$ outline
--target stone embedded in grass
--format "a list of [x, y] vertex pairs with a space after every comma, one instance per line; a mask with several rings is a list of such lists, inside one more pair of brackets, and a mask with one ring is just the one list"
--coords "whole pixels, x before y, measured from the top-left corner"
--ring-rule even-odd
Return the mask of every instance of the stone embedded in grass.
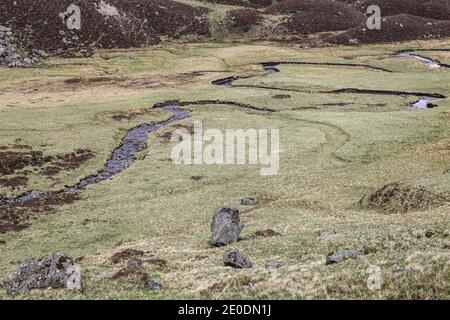
[[275, 260], [268, 260], [265, 265], [265, 268], [269, 270], [277, 269], [281, 267], [282, 264], [279, 261]]
[[235, 248], [233, 249], [227, 249], [224, 253], [223, 257], [224, 263], [225, 266], [229, 266], [231, 267], [240, 269], [245, 268], [251, 268], [253, 265], [251, 261], [244, 253], [239, 250]]
[[222, 207], [216, 210], [213, 219], [211, 226], [212, 236], [210, 243], [213, 246], [222, 246], [230, 244], [238, 241], [240, 233], [243, 227], [244, 226], [240, 223], [239, 210], [235, 208], [228, 207]]
[[252, 196], [249, 196], [241, 198], [241, 204], [243, 205], [252, 206], [257, 204], [257, 200], [256, 197]]
[[350, 249], [341, 249], [343, 250], [338, 250], [334, 252], [329, 253], [326, 258], [326, 265], [334, 264], [339, 263], [345, 260], [350, 259], [357, 259], [356, 250]]
[[81, 272], [79, 266], [74, 263], [73, 259], [63, 253], [56, 252], [48, 256], [40, 258], [27, 260], [20, 264], [18, 268], [7, 274], [3, 284], [8, 295], [17, 295], [33, 289], [61, 288], [65, 287], [71, 290], [82, 291], [82, 285]]

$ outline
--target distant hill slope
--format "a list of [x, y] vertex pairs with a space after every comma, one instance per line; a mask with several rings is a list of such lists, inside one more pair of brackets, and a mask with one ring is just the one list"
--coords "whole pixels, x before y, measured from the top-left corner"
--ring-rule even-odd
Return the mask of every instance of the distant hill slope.
[[[315, 37], [316, 43], [349, 44], [349, 42], [366, 43], [441, 38], [450, 36], [450, 0], [339, 0], [149, 0], [52, 0], [50, 4], [45, 1], [25, 0], [18, 1], [8, 0], [0, 0], [0, 26], [11, 28], [16, 46], [24, 52], [35, 50], [42, 50], [49, 53], [70, 55], [89, 52], [97, 48], [122, 48], [152, 45], [164, 40], [177, 39], [223, 41], [229, 40], [276, 39], [285, 39], [318, 33], [322, 33], [319, 37]], [[381, 31], [366, 30], [366, 8], [373, 4], [379, 5], [384, 18]], [[71, 3], [81, 8], [81, 30], [69, 30], [65, 24], [71, 15], [65, 12]]]

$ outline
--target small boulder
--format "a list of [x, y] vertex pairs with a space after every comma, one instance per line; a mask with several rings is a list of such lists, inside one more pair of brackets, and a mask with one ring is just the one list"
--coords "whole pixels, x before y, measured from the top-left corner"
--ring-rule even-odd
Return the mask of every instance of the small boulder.
[[355, 259], [357, 258], [356, 254], [356, 250], [350, 249], [341, 249], [343, 250], [338, 250], [334, 252], [329, 253], [326, 258], [326, 265], [334, 264], [342, 262], [344, 260], [351, 259]]
[[210, 243], [213, 246], [222, 246], [230, 244], [238, 241], [240, 233], [243, 227], [244, 226], [240, 223], [239, 210], [235, 208], [227, 207], [223, 207], [216, 210], [213, 219], [211, 226], [212, 236]]
[[245, 197], [241, 198], [241, 205], [252, 206], [257, 204], [257, 200], [256, 197], [250, 196]]
[[251, 261], [244, 253], [239, 250], [234, 248], [235, 249], [227, 249], [224, 253], [223, 257], [224, 263], [225, 266], [229, 266], [231, 267], [240, 269], [245, 268], [251, 268], [253, 265]]
[[14, 270], [8, 274], [4, 280], [3, 284], [8, 295], [17, 295], [33, 289], [61, 288], [65, 287], [72, 290], [82, 291], [82, 286], [81, 271], [78, 265], [75, 264], [72, 258], [63, 253], [56, 252], [48, 256], [40, 258], [27, 260], [22, 263]]

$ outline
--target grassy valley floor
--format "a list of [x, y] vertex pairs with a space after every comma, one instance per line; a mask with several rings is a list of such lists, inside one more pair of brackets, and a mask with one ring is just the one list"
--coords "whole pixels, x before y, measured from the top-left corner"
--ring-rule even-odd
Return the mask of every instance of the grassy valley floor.
[[[99, 171], [129, 129], [141, 123], [159, 122], [170, 117], [169, 113], [148, 107], [163, 101], [227, 100], [273, 109], [275, 113], [267, 115], [219, 105], [185, 106], [193, 112], [189, 118], [151, 134], [145, 149], [129, 169], [107, 181], [87, 188], [79, 200], [33, 214], [23, 231], [0, 233], [0, 278], [25, 259], [62, 251], [77, 259], [82, 269], [85, 287], [84, 294], [61, 290], [34, 290], [17, 298], [122, 299], [170, 299], [175, 298], [242, 299], [376, 299], [448, 299], [450, 295], [450, 207], [449, 202], [421, 210], [395, 211], [361, 208], [358, 203], [360, 198], [390, 182], [422, 185], [436, 193], [450, 192], [450, 98], [434, 100], [435, 108], [419, 110], [410, 106], [420, 98], [411, 95], [328, 93], [333, 90], [348, 88], [428, 93], [450, 96], [450, 69], [431, 69], [416, 59], [395, 57], [394, 52], [407, 48], [421, 49], [419, 53], [448, 64], [450, 60], [450, 41], [428, 41], [399, 44], [305, 49], [279, 43], [229, 44], [165, 44], [146, 49], [103, 51], [103, 58], [49, 59], [43, 66], [20, 69], [0, 68], [0, 155], [10, 151], [23, 158], [35, 151], [36, 161], [14, 169], [3, 168], [0, 183], [0, 195], [11, 196], [30, 190], [59, 190]], [[170, 141], [170, 132], [180, 125], [188, 127], [202, 119], [204, 128], [233, 129], [280, 129], [280, 170], [277, 176], [260, 176], [260, 166], [176, 165], [169, 160], [174, 143]], [[250, 237], [233, 245], [247, 254], [255, 265], [249, 270], [238, 270], [223, 266], [222, 257], [225, 248], [209, 248], [210, 224], [215, 208], [228, 204], [240, 208], [244, 237], [259, 230], [274, 229], [282, 235], [273, 237]], [[161, 292], [153, 292], [125, 279], [115, 280], [110, 278], [121, 266], [110, 261], [113, 254], [127, 247], [144, 251], [145, 269], [164, 287]], [[361, 67], [312, 65], [278, 65], [281, 72], [267, 75], [258, 63], [268, 61], [292, 61], [365, 65], [386, 69], [390, 72]], [[354, 248], [361, 245], [366, 249], [354, 259], [327, 266], [325, 260], [327, 253], [344, 248]], [[367, 286], [369, 266], [377, 266], [381, 269], [382, 289], [372, 291]], [[235, 81], [235, 89], [212, 85], [210, 81], [235, 75], [262, 75]], [[240, 197], [253, 194], [259, 201], [255, 207], [240, 206]], [[267, 271], [265, 262], [277, 259], [282, 267]], [[72, 160], [77, 150], [89, 150], [90, 157]], [[22, 183], [13, 188], [4, 181], [22, 177]], [[10, 298], [1, 290], [0, 299]], [[46, 170], [50, 166], [63, 168], [55, 170]]]

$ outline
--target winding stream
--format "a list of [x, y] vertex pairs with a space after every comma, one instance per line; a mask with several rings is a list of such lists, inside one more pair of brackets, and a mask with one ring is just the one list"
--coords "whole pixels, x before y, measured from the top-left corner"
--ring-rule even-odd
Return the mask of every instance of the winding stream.
[[408, 58], [413, 58], [417, 59], [427, 66], [432, 69], [446, 68], [450, 67], [449, 65], [443, 64], [438, 61], [432, 59], [428, 57], [420, 55], [416, 53], [412, 50], [402, 50], [404, 51], [399, 51], [396, 55], [397, 57]]
[[[1, 199], [0, 203], [7, 204], [23, 203], [28, 201], [45, 198], [54, 195], [65, 193], [74, 193], [83, 190], [89, 186], [103, 182], [124, 171], [131, 166], [136, 159], [136, 154], [144, 150], [149, 134], [159, 129], [188, 118], [191, 114], [191, 110], [181, 109], [180, 107], [199, 105], [218, 105], [241, 109], [265, 115], [272, 113], [273, 110], [266, 108], [260, 108], [252, 105], [232, 101], [218, 100], [181, 101], [175, 100], [158, 103], [152, 106], [152, 108], [160, 108], [172, 115], [169, 119], [155, 124], [148, 124], [144, 123], [130, 129], [122, 140], [118, 147], [114, 149], [109, 159], [101, 170], [96, 174], [85, 178], [75, 184], [64, 187], [62, 190], [54, 191], [31, 191], [15, 197], [5, 198]], [[385, 69], [368, 65], [358, 64], [322, 63], [308, 62], [262, 62], [258, 64], [264, 69], [265, 73], [263, 74], [248, 76], [233, 76], [212, 81], [212, 84], [232, 88], [240, 86], [233, 84], [237, 80], [269, 75], [280, 72], [278, 66], [287, 64], [294, 65], [312, 65], [335, 66], [353, 67], [370, 69], [375, 71], [388, 72], [392, 71]], [[351, 93], [374, 94], [401, 95], [413, 95], [422, 97], [414, 106], [421, 109], [429, 107], [430, 101], [445, 97], [438, 94], [432, 94], [408, 92], [400, 92], [381, 90], [369, 90], [353, 89], [349, 88], [318, 93]], [[421, 57], [421, 61], [432, 66], [437, 63]], [[409, 52], [402, 52], [402, 56], [410, 56], [419, 57]], [[265, 89], [284, 90], [276, 88], [261, 88]], [[286, 89], [288, 92], [293, 90]]]

